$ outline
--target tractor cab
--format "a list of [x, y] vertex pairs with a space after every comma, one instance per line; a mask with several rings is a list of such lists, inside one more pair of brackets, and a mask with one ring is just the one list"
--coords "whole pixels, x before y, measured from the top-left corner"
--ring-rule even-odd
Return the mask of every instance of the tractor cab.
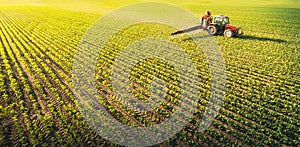
[[224, 15], [216, 15], [215, 17], [214, 15], [213, 23], [214, 23], [220, 26], [223, 26], [227, 24], [230, 24], [229, 19], [230, 18]]

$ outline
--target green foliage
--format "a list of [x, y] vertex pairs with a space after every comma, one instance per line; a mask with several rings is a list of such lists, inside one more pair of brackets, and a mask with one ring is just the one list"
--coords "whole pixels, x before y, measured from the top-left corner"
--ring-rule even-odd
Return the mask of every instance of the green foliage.
[[[189, 37], [184, 35], [173, 38], [168, 35], [177, 29], [171, 27], [154, 23], [148, 23], [133, 25], [117, 33], [106, 45], [99, 55], [96, 73], [97, 87], [99, 94], [99, 100], [107, 110], [111, 114], [122, 123], [133, 126], [151, 126], [162, 122], [171, 115], [178, 107], [181, 83], [175, 68], [161, 59], [150, 59], [138, 62], [130, 73], [130, 86], [133, 95], [144, 101], [148, 99], [150, 94], [148, 89], [153, 78], [160, 78], [166, 86], [166, 95], [163, 102], [153, 111], [145, 113], [137, 112], [128, 108], [113, 94], [111, 81], [112, 67], [115, 59], [123, 48], [134, 41], [138, 41], [145, 37], [161, 37], [178, 45], [188, 54], [195, 65], [199, 79], [199, 104], [194, 117], [186, 128], [169, 140], [159, 145], [196, 146], [200, 145], [209, 146], [242, 146], [246, 145], [261, 146], [299, 146], [300, 131], [299, 126], [300, 109], [299, 90], [300, 83], [299, 70], [300, 57], [299, 42], [299, 15], [300, 11], [298, 1], [287, 0], [265, 1], [254, 0], [250, 1], [208, 1], [197, 2], [190, 0], [183, 1], [171, 0], [167, 2], [178, 4], [200, 16], [207, 8], [214, 14], [224, 14], [230, 16], [232, 24], [237, 25], [243, 28], [245, 35], [237, 38], [225, 38], [221, 36], [216, 36], [226, 62], [228, 82], [225, 101], [216, 120], [209, 129], [202, 133], [196, 131], [209, 100], [211, 84], [211, 77], [206, 58], [201, 49], [197, 47]], [[58, 2], [54, 1], [41, 0], [34, 4], [25, 1], [15, 2], [17, 6], [7, 5], [5, 1], [1, 1], [0, 18], [0, 108], [0, 146], [45, 146], [49, 145], [58, 146], [64, 145], [101, 146], [109, 146], [114, 145], [96, 134], [85, 121], [77, 107], [78, 103], [74, 96], [71, 78], [73, 58], [77, 50], [77, 46], [88, 27], [101, 16], [113, 8], [136, 1], [83, 1], [71, 4], [68, 0]], [[84, 53], [80, 53], [84, 62], [85, 58]], [[122, 66], [128, 66], [125, 60]]]

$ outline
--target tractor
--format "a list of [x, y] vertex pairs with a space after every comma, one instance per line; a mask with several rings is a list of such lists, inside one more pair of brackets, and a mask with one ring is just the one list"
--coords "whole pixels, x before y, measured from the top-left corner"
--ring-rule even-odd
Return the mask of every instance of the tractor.
[[241, 35], [243, 34], [243, 31], [239, 28], [230, 24], [229, 21], [229, 17], [224, 15], [216, 15], [212, 20], [211, 16], [208, 20], [208, 24], [209, 24], [207, 28], [204, 28], [200, 25], [192, 27], [188, 29], [182, 30], [180, 30], [171, 34], [172, 36], [175, 35], [189, 32], [194, 31], [199, 29], [203, 29], [208, 31], [209, 34], [213, 35], [224, 34], [225, 37], [229, 37]]
[[208, 25], [207, 29], [209, 33], [209, 34], [214, 35], [222, 34], [226, 37], [229, 37], [241, 35], [243, 34], [243, 31], [239, 28], [230, 24], [229, 19], [229, 17], [224, 15], [217, 15], [213, 17], [213, 22]]

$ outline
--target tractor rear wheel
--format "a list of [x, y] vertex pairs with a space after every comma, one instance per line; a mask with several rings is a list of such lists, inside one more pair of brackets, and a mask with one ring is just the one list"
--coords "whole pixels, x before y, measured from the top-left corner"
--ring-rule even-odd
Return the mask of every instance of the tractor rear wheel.
[[234, 35], [232, 30], [228, 29], [227, 28], [224, 32], [224, 36], [229, 38], [233, 36]]
[[217, 33], [217, 27], [213, 25], [209, 25], [211, 26], [208, 26], [208, 29], [207, 27], [209, 34], [214, 35], [218, 34]]

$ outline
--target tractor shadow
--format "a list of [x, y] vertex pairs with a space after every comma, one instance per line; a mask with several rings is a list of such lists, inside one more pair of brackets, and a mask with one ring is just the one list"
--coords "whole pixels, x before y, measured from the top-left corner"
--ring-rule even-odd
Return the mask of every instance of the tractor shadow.
[[194, 39], [200, 39], [207, 38], [211, 38], [215, 36], [208, 34], [206, 35], [199, 36], [189, 37], [182, 40], [185, 41], [194, 41]]
[[[283, 43], [287, 42], [286, 40], [278, 39], [263, 37], [259, 37], [247, 35], [239, 35], [241, 36], [232, 37], [233, 39], [237, 38], [236, 39], [248, 40], [265, 41], [270, 41], [279, 43]], [[182, 40], [184, 41], [192, 41], [194, 39], [200, 39], [209, 37], [213, 37], [213, 36], [208, 34], [203, 36], [198, 36], [191, 38], [193, 37], [189, 37], [185, 39]], [[220, 36], [222, 36], [221, 34]]]
[[247, 35], [242, 35], [235, 38], [239, 38], [245, 40], [250, 40], [265, 41], [270, 41], [279, 43], [283, 43], [287, 41], [286, 40], [278, 39], [263, 37], [259, 37]]

